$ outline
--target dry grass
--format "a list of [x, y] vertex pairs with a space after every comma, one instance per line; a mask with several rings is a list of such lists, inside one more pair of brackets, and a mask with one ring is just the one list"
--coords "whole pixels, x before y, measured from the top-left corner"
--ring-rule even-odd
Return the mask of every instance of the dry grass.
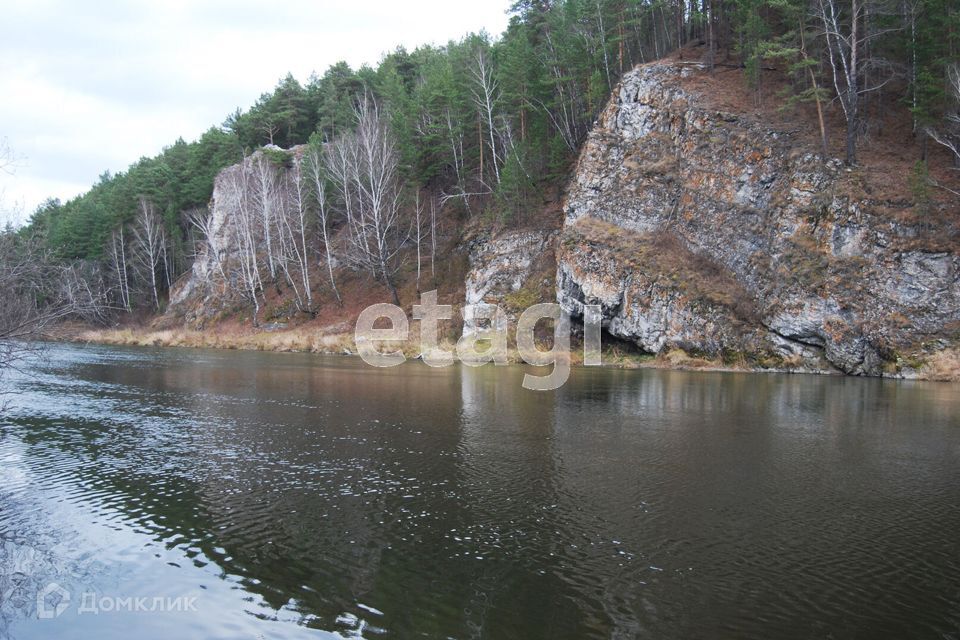
[[584, 253], [599, 249], [610, 255], [621, 269], [644, 273], [651, 277], [657, 277], [696, 301], [728, 309], [736, 320], [749, 324], [756, 324], [757, 312], [752, 298], [739, 281], [727, 270], [708, 256], [692, 252], [675, 236], [668, 232], [644, 235], [595, 218], [584, 217], [565, 229], [562, 243], [568, 248]]
[[[115, 345], [203, 348], [354, 355], [357, 351], [352, 332], [323, 333], [315, 330], [295, 329], [285, 331], [250, 333], [197, 331], [186, 329], [153, 330], [144, 328], [92, 329], [74, 326], [60, 332], [55, 339]], [[783, 359], [766, 363], [752, 360], [743, 356], [708, 358], [679, 349], [673, 349], [658, 356], [633, 350], [628, 345], [614, 342], [603, 346], [602, 366], [623, 369], [649, 368], [712, 371], [767, 371], [796, 370], [803, 364], [799, 358]], [[918, 376], [923, 379], [951, 381], [960, 381], [960, 350], [954, 349], [933, 355]], [[420, 357], [418, 323], [412, 323], [408, 340], [382, 343], [377, 348], [384, 352], [400, 349], [408, 360]], [[574, 339], [571, 344], [570, 362], [574, 366], [583, 366], [582, 344]], [[456, 353], [456, 339], [441, 336], [439, 349]], [[510, 345], [507, 352], [507, 361], [514, 364], [523, 362], [514, 345]], [[551, 340], [537, 340], [539, 350], [551, 348]]]
[[[284, 352], [301, 352], [352, 355], [357, 353], [356, 343], [352, 332], [323, 333], [313, 330], [300, 328], [273, 332], [253, 332], [242, 334], [231, 332], [198, 331], [186, 329], [155, 330], [140, 328], [106, 329], [88, 329], [62, 334], [58, 338], [79, 342], [115, 345], [206, 348]], [[417, 323], [412, 323], [407, 341], [379, 341], [376, 348], [382, 352], [400, 350], [407, 359], [418, 359], [422, 353]], [[448, 336], [440, 336], [438, 349], [456, 353], [457, 349], [456, 340]], [[507, 362], [519, 364], [523, 360], [512, 345], [507, 352]], [[575, 364], [582, 362], [582, 354], [573, 349], [572, 360]], [[550, 345], [540, 344], [540, 348], [547, 349]], [[480, 354], [484, 351], [481, 343]]]
[[937, 381], [941, 381], [956, 382], [960, 381], [960, 348], [951, 348], [933, 354], [928, 360], [926, 364], [920, 371], [920, 376], [925, 379]]
[[187, 329], [154, 330], [137, 328], [118, 329], [85, 329], [70, 337], [73, 341], [120, 345], [232, 349], [268, 351], [290, 351], [324, 353], [342, 353], [355, 351], [353, 336], [349, 333], [335, 333], [327, 334], [305, 329], [296, 329], [279, 332], [242, 333], [228, 332], [198, 331]]
[[720, 367], [724, 365], [720, 362], [700, 357], [692, 356], [682, 349], [672, 349], [661, 358], [667, 362], [671, 368], [689, 368], [702, 369]]

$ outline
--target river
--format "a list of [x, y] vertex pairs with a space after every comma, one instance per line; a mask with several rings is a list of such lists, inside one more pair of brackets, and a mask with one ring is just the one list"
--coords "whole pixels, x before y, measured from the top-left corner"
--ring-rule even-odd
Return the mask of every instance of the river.
[[478, 638], [960, 638], [960, 387], [951, 384], [837, 377], [578, 368], [556, 392], [534, 392], [521, 388], [522, 367], [432, 368], [415, 361], [390, 369], [373, 369], [356, 358], [299, 354], [53, 345], [44, 358], [6, 376], [8, 406], [0, 418], [0, 638]]

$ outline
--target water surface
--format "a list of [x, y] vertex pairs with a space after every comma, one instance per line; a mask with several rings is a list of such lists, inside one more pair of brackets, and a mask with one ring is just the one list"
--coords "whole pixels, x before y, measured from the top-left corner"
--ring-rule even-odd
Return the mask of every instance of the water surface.
[[[10, 374], [6, 384], [17, 391], [0, 421], [0, 638], [337, 637], [398, 638], [960, 638], [960, 396], [955, 385], [828, 377], [577, 369], [563, 389], [544, 393], [521, 389], [521, 368], [430, 368], [420, 363], [376, 370], [351, 357], [193, 350], [56, 346], [24, 374]], [[35, 594], [53, 582], [70, 595], [61, 616], [38, 620]], [[191, 602], [190, 610], [132, 611], [137, 598], [146, 603]], [[120, 604], [121, 611], [89, 611], [90, 602]]]

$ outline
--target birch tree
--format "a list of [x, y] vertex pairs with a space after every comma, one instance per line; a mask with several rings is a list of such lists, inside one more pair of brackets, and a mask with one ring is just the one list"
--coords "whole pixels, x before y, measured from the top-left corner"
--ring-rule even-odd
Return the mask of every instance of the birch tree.
[[129, 281], [129, 273], [127, 263], [127, 255], [126, 242], [124, 236], [124, 226], [120, 225], [118, 229], [113, 232], [109, 246], [109, 250], [111, 261], [111, 266], [116, 277], [122, 307], [129, 312], [132, 310]]
[[396, 144], [386, 119], [375, 102], [366, 95], [356, 111], [356, 129], [329, 146], [325, 158], [325, 165], [339, 192], [348, 230], [348, 247], [345, 253], [345, 260], [357, 268], [367, 271], [387, 286], [396, 304], [400, 304], [394, 277], [400, 266], [400, 252], [406, 239], [401, 230], [400, 187]]
[[437, 212], [435, 199], [431, 198], [430, 203], [431, 212], [430, 213], [430, 240], [431, 244], [430, 248], [431, 264], [431, 275], [434, 285], [436, 284], [435, 263], [436, 250], [437, 224]]
[[[484, 143], [489, 149], [496, 185], [500, 184], [500, 160], [496, 138], [496, 130], [494, 125], [496, 104], [499, 100], [499, 88], [494, 75], [493, 65], [486, 42], [480, 42], [475, 50], [469, 71], [472, 79], [472, 92], [473, 100], [478, 112], [478, 137], [480, 137], [480, 179], [483, 183], [483, 149]], [[481, 121], [486, 125], [487, 133], [486, 141], [483, 140]]]
[[[890, 80], [890, 76], [866, 87], [865, 73], [868, 68], [882, 66], [879, 60], [865, 54], [865, 47], [873, 40], [896, 29], [872, 30], [865, 19], [870, 0], [849, 0], [849, 12], [844, 11], [840, 0], [817, 0], [817, 16], [822, 24], [828, 58], [834, 87], [846, 121], [846, 164], [851, 165], [856, 163], [856, 144], [862, 120], [861, 107], [861, 95], [878, 90]], [[878, 13], [875, 7], [872, 12]]]
[[[223, 257], [215, 248], [213, 222], [213, 217], [207, 208], [195, 208], [188, 213], [187, 219], [192, 228], [199, 234], [207, 255], [213, 262], [222, 282], [226, 284], [227, 276], [224, 268]], [[199, 250], [195, 253], [199, 254]]]
[[417, 293], [421, 293], [420, 285], [422, 266], [422, 246], [423, 242], [427, 237], [429, 227], [425, 227], [426, 219], [424, 208], [420, 196], [420, 190], [418, 189], [415, 195], [415, 206], [412, 233], [416, 249], [416, 287]]
[[947, 81], [949, 100], [949, 104], [942, 128], [938, 129], [928, 128], [927, 133], [937, 142], [949, 150], [953, 157], [955, 166], [960, 168], [960, 62], [955, 62], [948, 67], [947, 74]]
[[138, 203], [138, 213], [133, 227], [134, 245], [134, 257], [140, 275], [149, 285], [152, 298], [156, 310], [160, 311], [158, 271], [163, 263], [166, 239], [158, 212], [153, 204], [142, 196]]
[[309, 262], [307, 238], [308, 217], [307, 208], [307, 196], [301, 166], [303, 161], [299, 158], [294, 158], [293, 164], [286, 178], [287, 185], [285, 191], [289, 197], [278, 200], [281, 206], [278, 217], [280, 249], [279, 262], [288, 284], [293, 289], [298, 310], [313, 314], [313, 300], [309, 272]]
[[259, 296], [262, 289], [262, 282], [258, 252], [257, 234], [259, 227], [257, 217], [250, 203], [247, 190], [248, 182], [248, 161], [245, 160], [241, 165], [227, 174], [225, 181], [225, 194], [232, 210], [236, 212], [232, 226], [232, 233], [237, 263], [231, 266], [231, 273], [242, 285], [244, 294], [251, 306], [253, 326], [257, 326], [260, 308]]
[[337, 300], [338, 305], [342, 307], [342, 301], [336, 285], [333, 269], [334, 260], [329, 229], [331, 221], [330, 209], [327, 196], [327, 178], [324, 172], [323, 160], [317, 144], [312, 144], [304, 157], [308, 179], [312, 188], [312, 194], [317, 205], [317, 212], [323, 246], [325, 254], [325, 264], [333, 292]]
[[275, 223], [275, 212], [277, 197], [277, 183], [276, 170], [269, 158], [262, 151], [252, 159], [253, 183], [253, 199], [256, 206], [265, 247], [268, 273], [272, 282], [276, 279], [276, 267], [273, 242], [273, 231]]

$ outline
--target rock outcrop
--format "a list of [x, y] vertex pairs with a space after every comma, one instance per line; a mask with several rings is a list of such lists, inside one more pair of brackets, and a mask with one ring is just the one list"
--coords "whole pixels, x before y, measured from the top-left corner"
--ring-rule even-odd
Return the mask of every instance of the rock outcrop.
[[[470, 334], [482, 328], [506, 329], [508, 323], [522, 308], [540, 301], [545, 293], [544, 288], [552, 286], [552, 276], [545, 271], [552, 270], [555, 263], [553, 254], [557, 233], [543, 230], [529, 230], [502, 234], [494, 238], [483, 236], [469, 243], [469, 270], [465, 279], [465, 300], [463, 332]], [[491, 323], [494, 305], [504, 312]]]
[[171, 290], [167, 317], [183, 318], [187, 325], [202, 329], [207, 321], [239, 299], [240, 283], [230, 281], [228, 266], [235, 258], [233, 251], [236, 220], [236, 200], [232, 195], [232, 183], [244, 169], [244, 164], [238, 164], [226, 168], [216, 177], [208, 222], [209, 231], [208, 240], [199, 251], [188, 274], [177, 281]]
[[[872, 200], [854, 184], [856, 176], [835, 160], [824, 161], [798, 133], [779, 130], [750, 116], [711, 110], [707, 97], [689, 88], [689, 76], [703, 72], [694, 66], [666, 62], [643, 65], [627, 73], [584, 145], [564, 202], [563, 227], [557, 232], [555, 218], [541, 227], [490, 235], [473, 229], [458, 249], [469, 256], [465, 285], [465, 333], [489, 324], [487, 305], [499, 305], [507, 314], [497, 322], [505, 323], [529, 305], [555, 297], [574, 316], [582, 315], [584, 303], [601, 305], [605, 330], [649, 353], [664, 354], [676, 350], [739, 364], [806, 370], [838, 370], [849, 374], [911, 376], [939, 352], [960, 353], [960, 241], [955, 237], [930, 238], [930, 231], [900, 215], [913, 203]], [[210, 244], [202, 249], [190, 272], [172, 290], [168, 317], [200, 329], [223, 313], [245, 305], [233, 251], [242, 180], [263, 153], [280, 154], [275, 149], [258, 152], [241, 164], [226, 168], [216, 179], [210, 218]]]
[[566, 198], [564, 227], [557, 255], [557, 300], [570, 312], [579, 316], [584, 304], [601, 304], [606, 330], [655, 354], [674, 349], [772, 366], [818, 369], [833, 367], [849, 374], [912, 375], [926, 356], [955, 342], [960, 328], [960, 259], [955, 251], [920, 241], [920, 229], [897, 222], [888, 210], [897, 203], [880, 204], [849, 195], [847, 171], [836, 161], [824, 162], [818, 155], [802, 151], [795, 134], [778, 131], [746, 117], [708, 110], [703, 99], [682, 89], [682, 78], [696, 70], [669, 63], [643, 65], [627, 74], [584, 145]]
[[[285, 151], [275, 146], [268, 146], [252, 154], [242, 162], [225, 168], [215, 178], [209, 213], [207, 241], [198, 253], [189, 272], [175, 283], [171, 290], [167, 315], [168, 319], [182, 320], [189, 326], [199, 329], [225, 311], [233, 309], [245, 303], [244, 287], [238, 276], [239, 269], [236, 236], [241, 204], [249, 209], [254, 208], [257, 196], [254, 177], [256, 164], [262, 161], [277, 163], [277, 159], [271, 160], [266, 154], [273, 153], [282, 161], [303, 153], [304, 147], [298, 146]], [[273, 166], [273, 181], [270, 187], [278, 192], [289, 189], [288, 168], [281, 165]], [[252, 210], [247, 215], [256, 215]]]

